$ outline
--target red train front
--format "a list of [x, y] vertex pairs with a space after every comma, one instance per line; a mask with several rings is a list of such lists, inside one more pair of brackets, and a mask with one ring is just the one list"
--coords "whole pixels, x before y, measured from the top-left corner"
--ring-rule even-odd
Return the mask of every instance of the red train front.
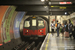
[[24, 20], [23, 32], [23, 36], [28, 37], [34, 36], [39, 37], [45, 37], [46, 35], [46, 24], [45, 20], [40, 17], [30, 17]]

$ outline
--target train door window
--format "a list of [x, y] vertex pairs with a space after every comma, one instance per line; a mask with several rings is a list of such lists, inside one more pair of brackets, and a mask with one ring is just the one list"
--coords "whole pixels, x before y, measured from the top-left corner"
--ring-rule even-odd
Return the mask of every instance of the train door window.
[[32, 26], [36, 26], [36, 19], [32, 19]]
[[38, 27], [44, 27], [44, 21], [42, 20], [38, 20]]
[[24, 27], [30, 27], [30, 21], [25, 21]]

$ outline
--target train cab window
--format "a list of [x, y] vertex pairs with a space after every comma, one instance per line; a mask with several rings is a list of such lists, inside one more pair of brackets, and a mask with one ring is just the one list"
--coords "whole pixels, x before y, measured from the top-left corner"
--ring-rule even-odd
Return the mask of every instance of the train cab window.
[[44, 27], [44, 21], [42, 20], [38, 20], [38, 27]]
[[30, 21], [25, 21], [24, 27], [30, 27]]
[[36, 19], [32, 19], [32, 26], [36, 26]]

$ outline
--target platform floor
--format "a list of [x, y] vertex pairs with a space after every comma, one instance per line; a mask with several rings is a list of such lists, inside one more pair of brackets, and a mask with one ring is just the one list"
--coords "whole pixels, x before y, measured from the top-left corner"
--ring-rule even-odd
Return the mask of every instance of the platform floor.
[[73, 39], [62, 37], [61, 33], [59, 37], [55, 36], [57, 35], [55, 32], [53, 36], [51, 33], [48, 33], [45, 39], [40, 48], [40, 50], [75, 50], [75, 40]]

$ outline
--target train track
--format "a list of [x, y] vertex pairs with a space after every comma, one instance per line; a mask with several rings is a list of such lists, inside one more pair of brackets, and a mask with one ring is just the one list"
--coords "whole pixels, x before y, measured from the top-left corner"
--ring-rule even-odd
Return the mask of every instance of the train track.
[[24, 49], [27, 50], [39, 50], [41, 46], [42, 42], [37, 42], [39, 43], [33, 42], [26, 48]]
[[34, 40], [33, 40], [31, 39], [32, 40], [27, 40], [25, 41], [13, 48], [13, 50], [39, 50], [44, 39], [40, 38], [41, 39], [36, 40], [38, 39]]
[[42, 42], [39, 42], [37, 43], [33, 41], [33, 42], [30, 43], [26, 42], [19, 45], [13, 48], [13, 50], [39, 50], [41, 46]]

